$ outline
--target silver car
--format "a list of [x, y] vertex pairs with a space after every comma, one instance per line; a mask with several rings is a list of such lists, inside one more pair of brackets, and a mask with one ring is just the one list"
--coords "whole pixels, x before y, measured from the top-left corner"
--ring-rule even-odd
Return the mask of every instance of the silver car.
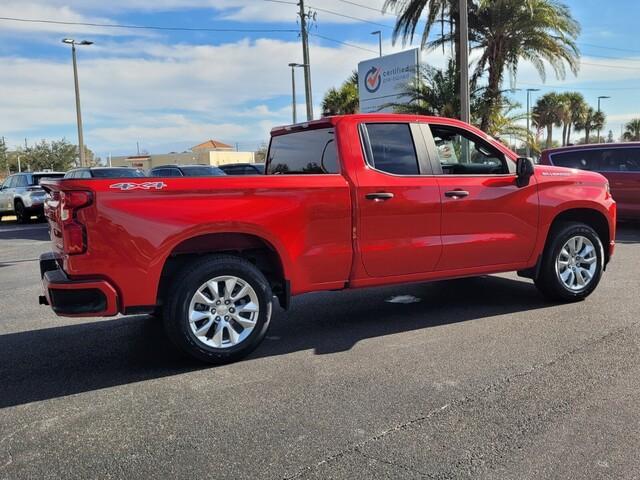
[[62, 178], [65, 173], [57, 172], [29, 172], [25, 173], [16, 173], [6, 178], [0, 187], [0, 221], [3, 216], [16, 215], [18, 223], [25, 223], [34, 215], [42, 216], [43, 212], [43, 207], [46, 194], [39, 184], [40, 180], [44, 178]]

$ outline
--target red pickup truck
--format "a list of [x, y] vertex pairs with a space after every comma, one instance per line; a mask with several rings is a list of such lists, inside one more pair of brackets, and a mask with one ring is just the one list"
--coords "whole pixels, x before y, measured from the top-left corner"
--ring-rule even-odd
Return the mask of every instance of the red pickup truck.
[[614, 250], [616, 207], [605, 178], [597, 173], [550, 166], [536, 166], [477, 129], [453, 119], [390, 114], [372, 114], [335, 117], [273, 129], [264, 175], [199, 178], [64, 179], [42, 182], [49, 195], [45, 208], [54, 250], [40, 259], [44, 294], [39, 300], [64, 316], [105, 316], [150, 313], [162, 318], [170, 338], [187, 353], [209, 363], [234, 361], [254, 349], [264, 337], [270, 322], [274, 295], [286, 310], [291, 296], [307, 292], [435, 280], [512, 271], [533, 279], [545, 296], [562, 301], [582, 300], [595, 289]]

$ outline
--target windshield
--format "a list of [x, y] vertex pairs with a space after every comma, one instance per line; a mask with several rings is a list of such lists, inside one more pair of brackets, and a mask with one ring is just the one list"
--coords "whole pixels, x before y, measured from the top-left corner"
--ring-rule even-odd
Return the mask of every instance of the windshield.
[[213, 166], [196, 166], [192, 167], [182, 167], [183, 175], [188, 177], [209, 176], [215, 176], [226, 175], [225, 172], [218, 168]]
[[30, 186], [39, 185], [41, 180], [44, 179], [55, 179], [62, 178], [64, 177], [64, 173], [45, 173], [41, 174], [35, 174], [30, 177], [31, 181]]
[[103, 169], [96, 169], [91, 171], [93, 178], [125, 178], [140, 177], [144, 177], [145, 175], [143, 171], [138, 169], [120, 168], [105, 168]]

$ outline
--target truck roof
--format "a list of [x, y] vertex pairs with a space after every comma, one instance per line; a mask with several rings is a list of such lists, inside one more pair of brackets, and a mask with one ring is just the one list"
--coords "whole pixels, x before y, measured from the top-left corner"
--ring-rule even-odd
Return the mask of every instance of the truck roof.
[[445, 117], [428, 116], [411, 114], [385, 113], [359, 113], [357, 114], [339, 115], [324, 117], [320, 119], [275, 127], [271, 131], [271, 136], [276, 136], [300, 130], [322, 128], [330, 127], [341, 121], [346, 119], [358, 121], [372, 121], [407, 122], [416, 121], [431, 122], [435, 121], [447, 123], [451, 125], [458, 125], [464, 128], [466, 124], [456, 119]]

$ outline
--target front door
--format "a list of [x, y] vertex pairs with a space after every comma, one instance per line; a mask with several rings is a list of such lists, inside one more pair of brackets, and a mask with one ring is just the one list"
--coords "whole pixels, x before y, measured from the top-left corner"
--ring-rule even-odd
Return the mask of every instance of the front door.
[[440, 227], [440, 212], [441, 204], [438, 184], [432, 174], [423, 134], [418, 126], [407, 123], [372, 123], [360, 125], [360, 135], [367, 164], [365, 168], [357, 172], [357, 194], [356, 203], [358, 211], [357, 245], [366, 274], [371, 277], [399, 276], [433, 271], [441, 254]]
[[9, 187], [11, 183], [15, 177], [8, 177], [4, 181], [0, 187], [0, 212], [7, 212], [13, 210], [13, 190]]
[[433, 160], [433, 167], [436, 172], [442, 203], [441, 235], [443, 248], [441, 257], [436, 269], [442, 271], [525, 263], [530, 259], [537, 238], [538, 206], [537, 188], [533, 176], [529, 185], [520, 189], [516, 184], [515, 163], [496, 147], [470, 130], [445, 125], [429, 124], [431, 135], [425, 135]]

